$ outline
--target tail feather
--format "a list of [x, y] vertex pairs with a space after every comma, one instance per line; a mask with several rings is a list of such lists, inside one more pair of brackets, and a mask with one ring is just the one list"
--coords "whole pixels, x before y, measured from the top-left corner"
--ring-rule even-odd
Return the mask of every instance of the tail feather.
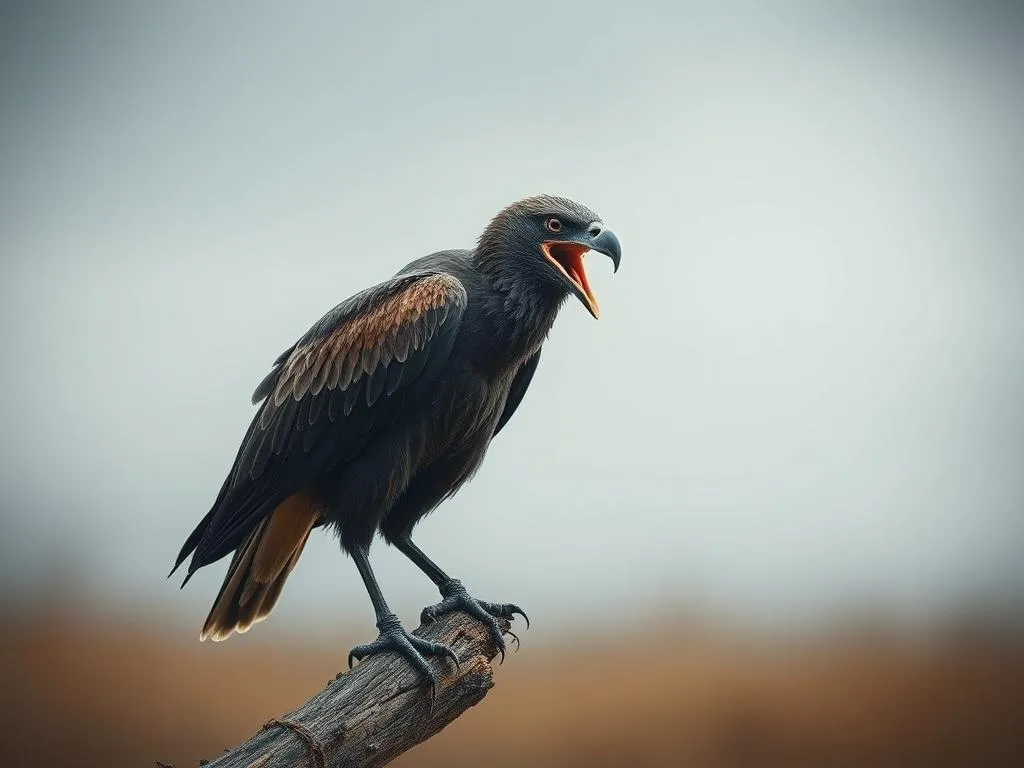
[[[211, 509], [202, 519], [194, 529], [183, 545], [168, 576], [169, 579], [196, 548], [214, 514]], [[185, 578], [187, 583], [188, 577]]]
[[224, 580], [200, 634], [200, 640], [212, 639], [216, 641], [226, 639], [240, 622], [240, 607], [239, 593], [248, 580], [252, 559], [266, 525], [264, 520], [246, 539], [233, 556]]
[[252, 531], [235, 552], [219, 593], [201, 632], [200, 639], [224, 640], [233, 632], [245, 632], [254, 624], [268, 616], [280, 594], [285, 580], [297, 563], [310, 533], [318, 518], [318, 512], [307, 493], [298, 493], [288, 498]]
[[[287, 577], [291, 572], [297, 563], [308, 537], [307, 533], [277, 578], [273, 581], [263, 585], [253, 593], [252, 598], [253, 609], [252, 617], [247, 626], [238, 629], [239, 632], [244, 632], [251, 625], [262, 620], [268, 616], [273, 608], [281, 592]], [[250, 605], [247, 601], [244, 605]]]

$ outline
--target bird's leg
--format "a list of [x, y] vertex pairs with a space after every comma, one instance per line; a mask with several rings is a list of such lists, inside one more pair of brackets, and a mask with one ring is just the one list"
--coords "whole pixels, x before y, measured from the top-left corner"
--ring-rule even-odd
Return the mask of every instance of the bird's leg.
[[[529, 628], [529, 619], [523, 610], [515, 604], [498, 604], [478, 600], [470, 596], [460, 580], [451, 578], [418, 547], [406, 533], [393, 539], [391, 543], [404, 554], [436, 584], [443, 598], [440, 603], [424, 608], [421, 614], [421, 621], [426, 624], [435, 621], [442, 615], [460, 610], [488, 626], [496, 646], [504, 659], [505, 645], [501, 628], [495, 617], [512, 620], [515, 614], [521, 615]], [[518, 642], [518, 638], [511, 632], [509, 634]]]
[[374, 608], [379, 635], [377, 639], [368, 644], [357, 646], [350, 651], [348, 660], [350, 669], [354, 659], [361, 660], [366, 657], [384, 651], [394, 651], [405, 657], [430, 686], [430, 696], [433, 701], [436, 684], [436, 678], [424, 655], [449, 657], [458, 666], [458, 659], [452, 650], [446, 645], [430, 642], [405, 632], [399, 620], [386, 603], [369, 562], [367, 550], [363, 548], [355, 548], [351, 554], [361, 575]]

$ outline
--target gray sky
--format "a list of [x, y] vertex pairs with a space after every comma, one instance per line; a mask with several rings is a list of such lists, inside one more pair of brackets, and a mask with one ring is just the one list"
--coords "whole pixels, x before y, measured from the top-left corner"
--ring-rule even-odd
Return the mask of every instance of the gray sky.
[[[212, 501], [253, 411], [247, 398], [276, 355], [336, 302], [434, 249], [470, 246], [491, 215], [513, 199], [543, 191], [575, 198], [600, 212], [625, 245], [622, 270], [595, 258], [590, 277], [603, 307], [599, 323], [574, 304], [565, 306], [528, 397], [472, 483], [420, 525], [420, 545], [482, 598], [519, 601], [545, 627], [601, 621], [617, 605], [628, 615], [691, 604], [747, 620], [788, 623], [871, 607], [924, 618], [974, 599], [1010, 603], [1024, 591], [1024, 454], [1022, 281], [1024, 128], [1021, 19], [995, 5], [966, 12], [883, 14], [866, 5], [719, 6], [716, 12], [678, 5], [513, 3], [312, 5], [178, 2], [5, 7], [0, 50], [0, 336], [6, 360], [2, 382], [2, 588], [10, 596], [65, 578], [115, 604], [159, 606], [199, 626], [222, 578], [224, 563], [202, 571], [183, 593], [163, 578], [181, 542]], [[312, 541], [269, 624], [335, 627], [347, 616], [372, 629], [372, 614], [355, 570], [328, 536]], [[410, 623], [434, 587], [381, 544], [373, 554], [385, 592]]]

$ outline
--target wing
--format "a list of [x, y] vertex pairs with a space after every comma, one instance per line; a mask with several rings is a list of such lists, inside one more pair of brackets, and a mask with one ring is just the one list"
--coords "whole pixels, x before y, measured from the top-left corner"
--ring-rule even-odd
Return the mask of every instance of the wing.
[[541, 351], [539, 350], [522, 364], [514, 377], [507, 396], [504, 408], [493, 433], [492, 438], [498, 434], [515, 412], [520, 404], [533, 377], [539, 362]]
[[194, 550], [189, 574], [235, 550], [249, 531], [284, 499], [303, 488], [321, 474], [357, 455], [375, 433], [405, 416], [413, 403], [431, 388], [450, 353], [468, 299], [460, 280], [444, 272], [401, 276], [356, 295], [329, 312], [277, 360], [271, 373], [258, 385], [252, 400], [262, 403], [240, 447], [233, 468], [212, 509], [186, 543], [178, 559], [178, 565]]

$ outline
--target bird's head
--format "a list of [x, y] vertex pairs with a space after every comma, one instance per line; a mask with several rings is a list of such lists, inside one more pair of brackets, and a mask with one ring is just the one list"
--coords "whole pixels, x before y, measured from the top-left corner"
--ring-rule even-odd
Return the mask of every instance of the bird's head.
[[598, 303], [589, 285], [583, 262], [584, 256], [591, 250], [610, 256], [617, 272], [621, 257], [621, 248], [618, 238], [593, 211], [568, 199], [545, 195], [541, 195], [516, 202], [504, 209], [495, 217], [481, 236], [476, 252], [476, 260], [484, 269], [500, 275], [503, 283], [556, 296], [575, 295], [596, 319], [599, 315]]

